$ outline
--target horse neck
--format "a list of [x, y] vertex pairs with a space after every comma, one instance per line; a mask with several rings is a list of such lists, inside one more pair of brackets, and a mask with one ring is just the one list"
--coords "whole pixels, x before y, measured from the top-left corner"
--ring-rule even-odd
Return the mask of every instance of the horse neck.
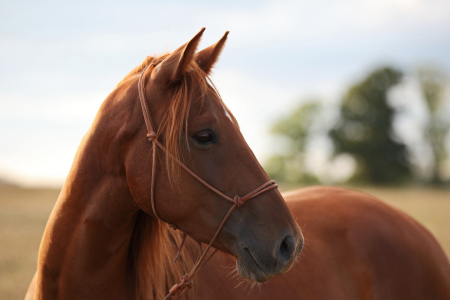
[[38, 293], [45, 298], [55, 296], [61, 298], [70, 298], [71, 293], [85, 293], [84, 298], [113, 298], [134, 289], [133, 277], [128, 264], [130, 245], [138, 213], [138, 208], [133, 199], [128, 188], [124, 167], [120, 165], [120, 141], [116, 138], [120, 128], [116, 132], [103, 124], [109, 113], [105, 103], [100, 110], [92, 127], [81, 143], [66, 181], [48, 222], [41, 245], [38, 266]]

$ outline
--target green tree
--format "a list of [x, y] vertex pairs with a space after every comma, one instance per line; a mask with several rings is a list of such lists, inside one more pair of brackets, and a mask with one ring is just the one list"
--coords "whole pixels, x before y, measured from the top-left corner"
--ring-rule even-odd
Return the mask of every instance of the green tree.
[[305, 169], [305, 149], [309, 140], [313, 134], [314, 123], [316, 122], [321, 109], [320, 103], [316, 100], [311, 100], [295, 109], [286, 117], [281, 119], [273, 125], [271, 131], [273, 134], [287, 139], [287, 146], [283, 154], [276, 155], [271, 157], [266, 164], [265, 168], [270, 177], [276, 180], [293, 183], [315, 184], [319, 182], [317, 178]]
[[348, 153], [356, 159], [357, 169], [351, 180], [355, 182], [378, 184], [394, 184], [411, 180], [411, 168], [408, 159], [406, 146], [396, 138], [392, 127], [395, 110], [387, 103], [388, 91], [401, 80], [402, 74], [397, 70], [390, 68], [382, 68], [374, 71], [364, 80], [350, 88], [342, 99], [340, 106], [340, 118], [336, 125], [328, 132], [335, 146], [334, 154]]
[[423, 99], [425, 100], [428, 114], [428, 120], [424, 134], [425, 139], [432, 151], [433, 166], [432, 167], [432, 175], [430, 183], [434, 185], [443, 185], [445, 182], [441, 175], [441, 168], [448, 155], [445, 143], [445, 139], [449, 132], [450, 128], [450, 124], [444, 110], [444, 93], [447, 82], [448, 82], [446, 76], [443, 72], [433, 68], [427, 67], [423, 67], [417, 70], [417, 75], [422, 92]]

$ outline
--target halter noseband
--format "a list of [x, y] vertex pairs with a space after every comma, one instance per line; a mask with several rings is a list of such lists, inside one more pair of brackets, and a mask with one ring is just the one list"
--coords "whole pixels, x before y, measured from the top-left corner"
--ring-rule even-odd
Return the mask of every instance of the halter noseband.
[[[139, 96], [147, 131], [147, 138], [152, 144], [152, 167], [151, 190], [151, 205], [154, 215], [160, 220], [164, 222], [157, 213], [155, 205], [154, 193], [156, 162], [156, 145], [173, 159], [188, 173], [206, 187], [226, 200], [234, 203], [224, 218], [204, 252], [202, 250], [200, 242], [200, 254], [197, 260], [189, 274], [185, 274], [181, 279], [180, 283], [176, 284], [170, 289], [168, 295], [164, 298], [167, 299], [178, 294], [178, 299], [184, 294], [186, 290], [192, 288], [192, 279], [217, 251], [217, 248], [207, 256], [208, 253], [224, 224], [234, 209], [243, 205], [246, 201], [270, 190], [278, 187], [274, 180], [270, 180], [249, 193], [242, 197], [237, 195], [232, 198], [224, 194], [210, 185], [192, 171], [183, 163], [173, 155], [159, 142], [151, 120], [145, 92], [145, 74], [150, 65], [149, 63], [143, 70], [140, 76], [138, 84]], [[187, 234], [183, 233], [182, 242], [176, 256], [174, 263], [175, 263], [185, 242]], [[176, 225], [170, 224], [171, 228], [176, 229]]]

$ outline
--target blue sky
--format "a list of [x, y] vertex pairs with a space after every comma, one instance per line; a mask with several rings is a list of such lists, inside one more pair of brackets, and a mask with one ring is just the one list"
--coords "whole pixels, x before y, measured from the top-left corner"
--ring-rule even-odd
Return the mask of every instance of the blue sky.
[[244, 135], [257, 156], [263, 161], [274, 150], [273, 139], [268, 137], [268, 129], [273, 120], [290, 110], [301, 98], [311, 95], [320, 95], [326, 102], [335, 103], [346, 87], [372, 68], [381, 64], [391, 64], [408, 69], [423, 63], [433, 63], [445, 69], [450, 70], [450, 0], [357, 0], [281, 1], [228, 1], [222, 4], [211, 1], [52, 1], [2, 1], [0, 8], [0, 175], [27, 185], [61, 184], [65, 178], [80, 140], [89, 127], [100, 104], [122, 78], [148, 55], [173, 50], [190, 39], [201, 27], [207, 27], [199, 48], [208, 46], [218, 40], [227, 29], [231, 31], [226, 47], [212, 77], [227, 104], [240, 122]]

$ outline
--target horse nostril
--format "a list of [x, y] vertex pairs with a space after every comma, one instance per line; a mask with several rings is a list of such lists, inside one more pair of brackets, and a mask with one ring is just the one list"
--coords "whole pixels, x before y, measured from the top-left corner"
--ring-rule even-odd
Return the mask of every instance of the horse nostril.
[[281, 244], [280, 247], [280, 252], [283, 253], [287, 251], [288, 251], [288, 246], [286, 240], [287, 239], [284, 239]]
[[288, 234], [281, 242], [278, 250], [278, 254], [277, 257], [280, 262], [284, 265], [285, 265], [289, 263], [295, 251], [295, 241], [293, 237], [289, 235]]

